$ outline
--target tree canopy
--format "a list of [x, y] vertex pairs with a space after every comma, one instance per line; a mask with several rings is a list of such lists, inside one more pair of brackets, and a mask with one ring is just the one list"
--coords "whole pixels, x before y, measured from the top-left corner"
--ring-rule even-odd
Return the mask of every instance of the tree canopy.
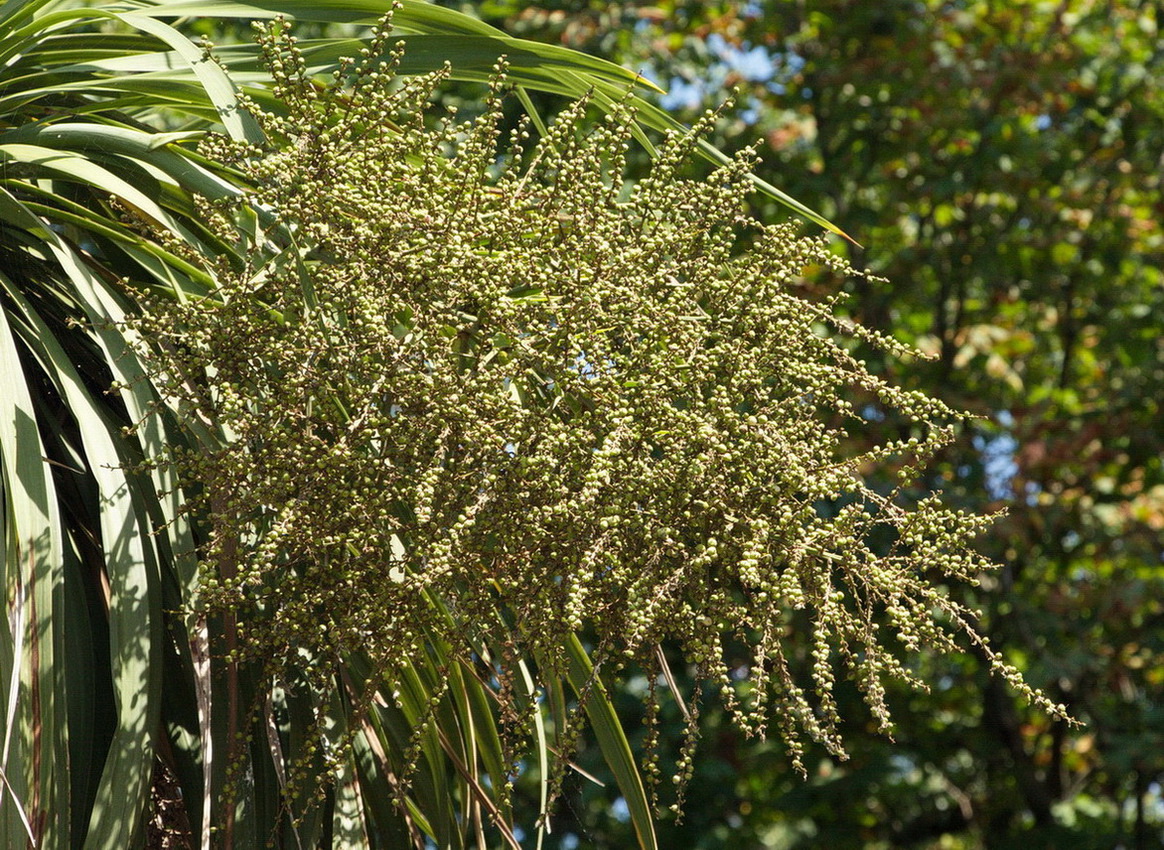
[[[868, 353], [877, 370], [982, 415], [967, 440], [945, 451], [929, 474], [951, 503], [977, 510], [1005, 505], [1008, 514], [979, 539], [979, 549], [1004, 565], [998, 579], [961, 598], [980, 609], [996, 645], [1085, 722], [1077, 732], [1024, 711], [980, 677], [979, 659], [965, 658], [931, 697], [901, 695], [894, 746], [871, 743], [844, 766], [824, 760], [810, 789], [784, 774], [765, 748], [737, 746], [729, 733], [701, 767], [710, 780], [695, 793], [707, 802], [706, 817], [670, 841], [708, 847], [755, 830], [756, 840], [883, 846], [1017, 846], [1041, 841], [1057, 846], [1159, 846], [1160, 646], [1162, 431], [1159, 403], [1164, 375], [1159, 138], [1164, 130], [1159, 9], [1154, 3], [814, 2], [803, 3], [495, 4], [487, 8], [510, 30], [616, 56], [671, 91], [665, 104], [689, 116], [721, 101], [728, 86], [742, 91], [710, 140], [728, 149], [760, 141], [761, 176], [814, 203], [865, 248], [838, 247], [887, 279], [883, 284], [852, 277], [838, 308], [939, 355], [936, 361], [893, 362]], [[724, 781], [741, 763], [739, 783]]]

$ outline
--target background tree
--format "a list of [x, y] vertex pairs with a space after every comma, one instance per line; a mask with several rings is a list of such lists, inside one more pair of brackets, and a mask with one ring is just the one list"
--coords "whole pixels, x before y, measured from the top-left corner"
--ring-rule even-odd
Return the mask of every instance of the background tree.
[[[934, 351], [935, 364], [884, 367], [912, 386], [944, 387], [943, 396], [988, 417], [932, 468], [932, 477], [955, 502], [1009, 511], [982, 540], [983, 549], [1006, 565], [1000, 580], [965, 598], [983, 609], [988, 630], [1039, 683], [1060, 694], [1088, 725], [1076, 732], [1028, 713], [980, 677], [980, 660], [967, 657], [931, 697], [904, 697], [893, 750], [874, 741], [844, 766], [823, 759], [808, 787], [791, 782], [767, 749], [745, 747], [729, 733], [716, 734], [721, 753], [695, 774], [714, 778], [692, 794], [708, 806], [689, 815], [689, 831], [666, 839], [687, 846], [755, 845], [953, 846], [1161, 846], [1161, 658], [1162, 398], [1161, 149], [1162, 126], [1160, 9], [1154, 3], [810, 2], [797, 3], [495, 4], [487, 8], [511, 30], [618, 57], [627, 67], [644, 69], [671, 92], [664, 104], [694, 112], [724, 96], [708, 79], [743, 92], [713, 141], [729, 149], [762, 138], [766, 179], [815, 204], [866, 247], [849, 255], [888, 277], [889, 284], [850, 280], [848, 308], [865, 322]], [[731, 794], [720, 781], [738, 767], [740, 778]]]

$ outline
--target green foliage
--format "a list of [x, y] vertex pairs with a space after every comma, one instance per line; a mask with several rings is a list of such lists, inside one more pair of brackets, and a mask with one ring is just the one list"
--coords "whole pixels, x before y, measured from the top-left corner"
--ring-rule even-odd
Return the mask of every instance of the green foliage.
[[[167, 458], [196, 495], [185, 507], [207, 518], [202, 605], [238, 623], [236, 659], [282, 681], [306, 683], [319, 706], [345, 690], [330, 664], [354, 652], [366, 657], [375, 681], [354, 683], [365, 704], [393, 701], [404, 673], [435, 644], [499, 684], [503, 750], [511, 760], [537, 717], [517, 654], [536, 658], [538, 687], [555, 693], [571, 664], [565, 649], [580, 629], [594, 637], [596, 676], [611, 677], [633, 663], [656, 675], [663, 641], [676, 643], [746, 732], [763, 736], [772, 717], [794, 763], [802, 768], [805, 736], [844, 757], [834, 692], [838, 674], [854, 679], [882, 731], [890, 729], [886, 679], [924, 686], [895, 650], [955, 652], [957, 635], [969, 638], [1000, 675], [1045, 709], [1056, 710], [988, 648], [943, 582], [972, 582], [991, 566], [968, 546], [988, 520], [945, 508], [933, 497], [912, 506], [902, 493], [918, 464], [949, 441], [956, 415], [935, 399], [887, 385], [849, 352], [858, 343], [901, 356], [911, 352], [885, 337], [832, 318], [831, 304], [814, 304], [795, 291], [806, 268], [856, 274], [822, 243], [742, 218], [754, 160], [745, 153], [704, 180], [684, 179], [682, 170], [715, 117], [665, 141], [648, 175], [624, 192], [624, 159], [635, 129], [632, 105], [617, 106], [596, 126], [585, 125], [586, 98], [567, 109], [531, 149], [520, 126], [499, 152], [503, 70], [479, 119], [466, 123], [427, 113], [442, 73], [400, 82], [376, 43], [324, 90], [312, 82], [296, 40], [277, 27], [265, 44], [283, 114], [254, 113], [271, 144], [263, 150], [219, 143], [202, 153], [235, 162], [257, 190], [249, 202], [276, 215], [291, 241], [212, 266], [217, 288], [206, 298], [155, 301], [131, 326], [149, 344], [154, 380], [188, 417], [221, 427], [223, 443]], [[554, 795], [596, 677], [579, 690], [580, 707], [553, 710]], [[846, 435], [883, 407], [910, 424], [904, 436], [853, 453]], [[681, 790], [690, 778], [696, 728], [692, 719], [675, 778]], [[438, 689], [416, 727], [406, 778], [443, 693]], [[896, 467], [899, 484], [874, 490], [863, 476], [878, 465]], [[750, 646], [743, 684], [724, 642]], [[795, 670], [786, 657], [801, 645], [812, 655], [809, 671]], [[216, 233], [229, 240], [235, 227], [222, 209]], [[647, 776], [661, 772], [648, 743]]]
[[[913, 387], [942, 387], [942, 397], [981, 414], [970, 439], [944, 451], [927, 476], [951, 503], [970, 509], [1006, 504], [1008, 515], [979, 539], [978, 550], [1005, 564], [996, 581], [955, 592], [982, 612], [993, 643], [1086, 722], [1078, 731], [1031, 713], [988, 686], [980, 657], [928, 670], [944, 684], [931, 696], [891, 694], [898, 721], [894, 747], [855, 739], [847, 765], [820, 764], [812, 798], [763, 747], [752, 749], [707, 715], [707, 734], [733, 741], [697, 767], [697, 776], [738, 767], [748, 780], [702, 784], [691, 793], [707, 807], [690, 813], [691, 830], [659, 836], [676, 847], [786, 841], [788, 846], [1160, 846], [1164, 645], [1161, 631], [1164, 432], [1160, 411], [1164, 380], [1160, 138], [1164, 135], [1160, 4], [1127, 0], [1111, 3], [862, 2], [819, 0], [803, 3], [570, 3], [494, 4], [492, 21], [512, 32], [613, 55], [680, 94], [696, 92], [692, 116], [723, 99], [724, 88], [700, 83], [715, 78], [743, 90], [710, 139], [726, 151], [761, 141], [761, 175], [795, 195], [807, 197], [868, 248], [848, 256], [889, 279], [879, 286], [850, 278], [840, 309], [939, 355], [935, 361], [902, 363], [867, 352], [873, 369]], [[769, 53], [773, 78], [746, 79], [737, 60], [760, 46]]]

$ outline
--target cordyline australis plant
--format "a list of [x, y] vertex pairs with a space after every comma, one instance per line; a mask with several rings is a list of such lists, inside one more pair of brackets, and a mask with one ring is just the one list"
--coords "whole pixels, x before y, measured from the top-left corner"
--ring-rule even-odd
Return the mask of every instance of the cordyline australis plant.
[[[321, 693], [335, 686], [331, 663], [354, 651], [367, 655], [390, 700], [394, 673], [437, 639], [482, 666], [485, 644], [505, 647], [487, 657], [505, 714], [517, 653], [536, 659], [541, 677], [561, 676], [566, 641], [577, 632], [590, 636], [596, 666], [610, 676], [634, 662], [658, 672], [663, 642], [677, 646], [747, 731], [764, 735], [771, 720], [799, 768], [806, 738], [843, 755], [833, 686], [839, 673], [854, 678], [883, 731], [891, 728], [883, 681], [894, 677], [924, 687], [899, 659], [900, 650], [954, 652], [959, 633], [983, 649], [1000, 675], [1045, 708], [1058, 711], [983, 644], [966, 610], [925, 576], [970, 582], [990, 566], [967, 543], [988, 520], [868, 487], [860, 470], [876, 463], [901, 464], [903, 487], [920, 461], [949, 440], [958, 416], [939, 401], [885, 384], [847, 352], [854, 340], [913, 355], [888, 337], [833, 321], [829, 308], [799, 298], [791, 287], [809, 266], [855, 274], [819, 240], [742, 218], [751, 153], [699, 181], [681, 174], [702, 128], [667, 138], [648, 176], [624, 191], [624, 158], [634, 126], [628, 105], [590, 125], [584, 101], [572, 105], [531, 149], [523, 129], [501, 139], [503, 69], [479, 119], [432, 118], [429, 101], [443, 74], [396, 80], [391, 64], [351, 63], [326, 88], [305, 79], [293, 40], [277, 27], [265, 43], [285, 117], [257, 113], [272, 144], [265, 151], [213, 146], [210, 153], [238, 161], [259, 188], [253, 202], [276, 215], [292, 237], [281, 254], [256, 254], [249, 268], [214, 267], [219, 289], [209, 299], [156, 303], [139, 325], [167, 391], [189, 414], [215, 424], [225, 438], [215, 449], [173, 457], [206, 521], [202, 606], [238, 618], [239, 658], [269, 663], [274, 677], [308, 666]], [[842, 452], [843, 425], [863, 427], [849, 399], [858, 392], [900, 412], [917, 435], [855, 455]], [[746, 691], [724, 661], [725, 640], [753, 647]], [[691, 773], [693, 729], [675, 776], [680, 786]], [[576, 724], [556, 731], [563, 759], [577, 736]], [[803, 676], [789, 660], [803, 650], [813, 659]], [[754, 238], [745, 254], [734, 250], [744, 232]], [[648, 751], [645, 772], [658, 776], [657, 757]]]

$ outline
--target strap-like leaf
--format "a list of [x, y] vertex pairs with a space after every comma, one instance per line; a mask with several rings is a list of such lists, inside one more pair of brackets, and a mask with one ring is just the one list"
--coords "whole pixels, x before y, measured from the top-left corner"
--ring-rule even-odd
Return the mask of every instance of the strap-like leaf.
[[619, 720], [600, 680], [596, 679], [590, 659], [578, 638], [574, 636], [566, 645], [569, 668], [568, 673], [571, 685], [578, 694], [589, 693], [591, 697], [584, 702], [587, 716], [605, 760], [613, 773], [627, 805], [641, 849], [652, 850], [657, 847], [653, 814], [636, 762]]

